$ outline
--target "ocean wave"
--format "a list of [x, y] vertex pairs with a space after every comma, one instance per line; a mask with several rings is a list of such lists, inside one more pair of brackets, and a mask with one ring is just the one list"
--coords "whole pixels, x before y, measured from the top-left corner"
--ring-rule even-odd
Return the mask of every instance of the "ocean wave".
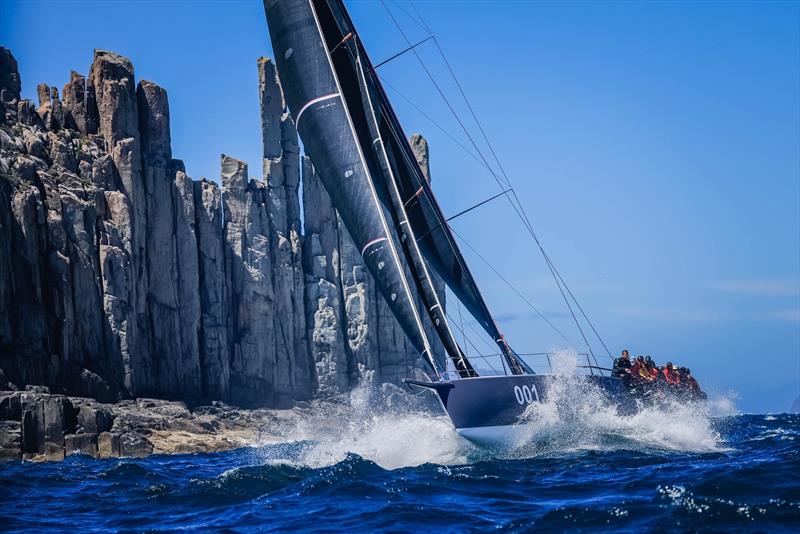
[[518, 439], [503, 449], [485, 449], [472, 444], [457, 433], [446, 415], [408, 400], [406, 396], [383, 394], [365, 386], [338, 398], [314, 402], [302, 416], [288, 422], [279, 432], [283, 442], [277, 445], [268, 445], [258, 450], [263, 463], [286, 462], [295, 465], [318, 468], [334, 465], [352, 453], [388, 470], [427, 464], [459, 465], [499, 458], [521, 459], [574, 451], [601, 451], [624, 450], [706, 453], [721, 452], [729, 448], [719, 430], [718, 414], [736, 412], [732, 402], [728, 397], [711, 403], [670, 402], [652, 406], [641, 406], [634, 415], [620, 415], [615, 404], [598, 388], [578, 374], [575, 358], [565, 353], [553, 358], [557, 379], [545, 402], [531, 404], [522, 420]]

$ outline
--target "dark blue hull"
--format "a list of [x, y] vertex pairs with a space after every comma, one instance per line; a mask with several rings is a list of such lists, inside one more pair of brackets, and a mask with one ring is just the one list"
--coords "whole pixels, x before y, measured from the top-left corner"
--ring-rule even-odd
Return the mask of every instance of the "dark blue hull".
[[[519, 430], [524, 430], [527, 424], [522, 416], [531, 404], [547, 401], [549, 392], [557, 380], [564, 379], [551, 375], [531, 375], [492, 376], [427, 383], [414, 381], [408, 383], [434, 390], [458, 432], [470, 440], [485, 444], [499, 445], [513, 441]], [[641, 402], [648, 402], [653, 395], [646, 394], [639, 390], [627, 388], [620, 378], [596, 375], [583, 377], [587, 385], [596, 387], [602, 391], [606, 400], [616, 404], [620, 414], [633, 413]]]

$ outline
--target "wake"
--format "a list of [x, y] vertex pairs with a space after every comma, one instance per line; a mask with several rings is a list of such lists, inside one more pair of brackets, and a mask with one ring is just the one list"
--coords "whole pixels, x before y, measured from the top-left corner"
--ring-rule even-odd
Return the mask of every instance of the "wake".
[[617, 413], [617, 407], [595, 386], [576, 373], [576, 362], [570, 354], [554, 357], [555, 384], [550, 388], [546, 402], [531, 404], [519, 423], [523, 425], [516, 441], [501, 449], [486, 449], [473, 444], [458, 434], [440, 407], [405, 393], [392, 385], [381, 388], [361, 387], [342, 397], [315, 402], [285, 423], [278, 432], [282, 442], [263, 446], [258, 453], [265, 462], [315, 468], [323, 468], [345, 461], [349, 455], [355, 454], [386, 469], [418, 466], [423, 464], [458, 465], [493, 459], [524, 459], [584, 451], [632, 450], [656, 454], [667, 452], [707, 453], [728, 450], [711, 417], [721, 408], [732, 414], [732, 401], [722, 399], [705, 403], [667, 402], [657, 406], [643, 407], [633, 415], [624, 416]]

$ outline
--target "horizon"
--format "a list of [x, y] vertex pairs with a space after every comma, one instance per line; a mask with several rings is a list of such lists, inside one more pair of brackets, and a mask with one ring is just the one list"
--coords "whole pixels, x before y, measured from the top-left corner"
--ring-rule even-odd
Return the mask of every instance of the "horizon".
[[[466, 3], [457, 11], [448, 2], [416, 2], [415, 6], [435, 32], [547, 249], [615, 356], [624, 349], [689, 366], [711, 396], [738, 396], [736, 406], [744, 412], [787, 412], [800, 394], [800, 34], [800, 4], [782, 2], [710, 4], [633, 3], [559, 4]], [[219, 180], [218, 154], [225, 152], [249, 163], [251, 177], [260, 177], [261, 145], [255, 59], [271, 53], [262, 2], [202, 3], [187, 11], [181, 2], [154, 4], [163, 15], [153, 21], [152, 10], [132, 10], [129, 1], [103, 5], [103, 13], [56, 2], [6, 2], [0, 28], [6, 45], [18, 59], [23, 96], [35, 100], [36, 84], [44, 82], [62, 89], [71, 69], [87, 74], [93, 48], [113, 50], [132, 59], [138, 80], [151, 79], [169, 91], [174, 157], [184, 160], [190, 177]], [[453, 225], [560, 328], [579, 338], [540, 257], [499, 199], [454, 221]], [[408, 134], [420, 131], [430, 142], [432, 184], [446, 213], [456, 213], [497, 193], [493, 179], [392, 89], [387, 89]], [[466, 248], [464, 252], [496, 317], [519, 353], [559, 348], [558, 338]], [[380, 68], [381, 76], [458, 138], [458, 128], [410, 53]], [[407, 47], [379, 2], [347, 2], [356, 25], [375, 63]], [[422, 45], [416, 49], [448, 87], [448, 98], [459, 100], [434, 47]], [[427, 35], [413, 17], [391, 1], [388, 5], [414, 43]], [[103, 22], [124, 15], [129, 24], [117, 29]], [[54, 50], [38, 36], [42, 31], [63, 45]], [[34, 36], [23, 21], [35, 14], [38, 32]], [[764, 373], [754, 373], [752, 364], [770, 359]], [[93, 31], [74, 32], [77, 22]]]

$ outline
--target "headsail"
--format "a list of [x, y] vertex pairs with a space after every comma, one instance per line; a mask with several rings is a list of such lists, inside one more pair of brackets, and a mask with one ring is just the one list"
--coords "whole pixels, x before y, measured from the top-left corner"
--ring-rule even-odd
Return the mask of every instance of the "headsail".
[[[381, 126], [382, 142], [392, 164], [393, 176], [403, 203], [403, 211], [407, 216], [417, 241], [417, 245], [425, 259], [436, 271], [500, 348], [513, 375], [532, 371], [514, 353], [506, 342], [491, 314], [460, 250], [428, 182], [415, 157], [400, 123], [367, 54], [358, 37], [352, 39], [357, 57], [364, 63], [363, 71], [368, 88], [376, 93], [371, 98], [376, 108], [375, 113]], [[344, 35], [356, 35], [354, 26], [341, 0], [329, 0], [330, 8], [342, 18], [340, 32]], [[456, 369], [463, 369], [456, 360]], [[447, 348], [449, 343], [442, 336]]]
[[396, 231], [389, 223], [392, 217], [386, 207], [390, 202], [372, 179], [373, 173], [380, 172], [372, 158], [366, 157], [357, 130], [367, 131], [360, 100], [353, 108], [347, 100], [347, 95], [357, 94], [356, 79], [339, 80], [330, 52], [336, 45], [327, 43], [312, 2], [300, 0], [293, 1], [263, 0], [278, 70], [287, 90], [285, 96], [306, 150], [314, 162], [324, 184], [354, 240], [360, 247], [365, 264], [405, 333], [436, 375], [439, 371], [413, 297], [406, 272], [407, 266], [398, 252]]
[[477, 376], [455, 340], [430, 278], [427, 263], [432, 266], [499, 346], [512, 373], [519, 374], [529, 370], [506, 344], [482, 297], [418, 163], [341, 0], [264, 0], [277, 66], [288, 90], [286, 97], [308, 152], [316, 164], [325, 185], [354, 239], [364, 246], [364, 259], [378, 286], [407, 334], [436, 372], [436, 364], [411, 293], [411, 286], [416, 288], [443, 344], [461, 377]]

